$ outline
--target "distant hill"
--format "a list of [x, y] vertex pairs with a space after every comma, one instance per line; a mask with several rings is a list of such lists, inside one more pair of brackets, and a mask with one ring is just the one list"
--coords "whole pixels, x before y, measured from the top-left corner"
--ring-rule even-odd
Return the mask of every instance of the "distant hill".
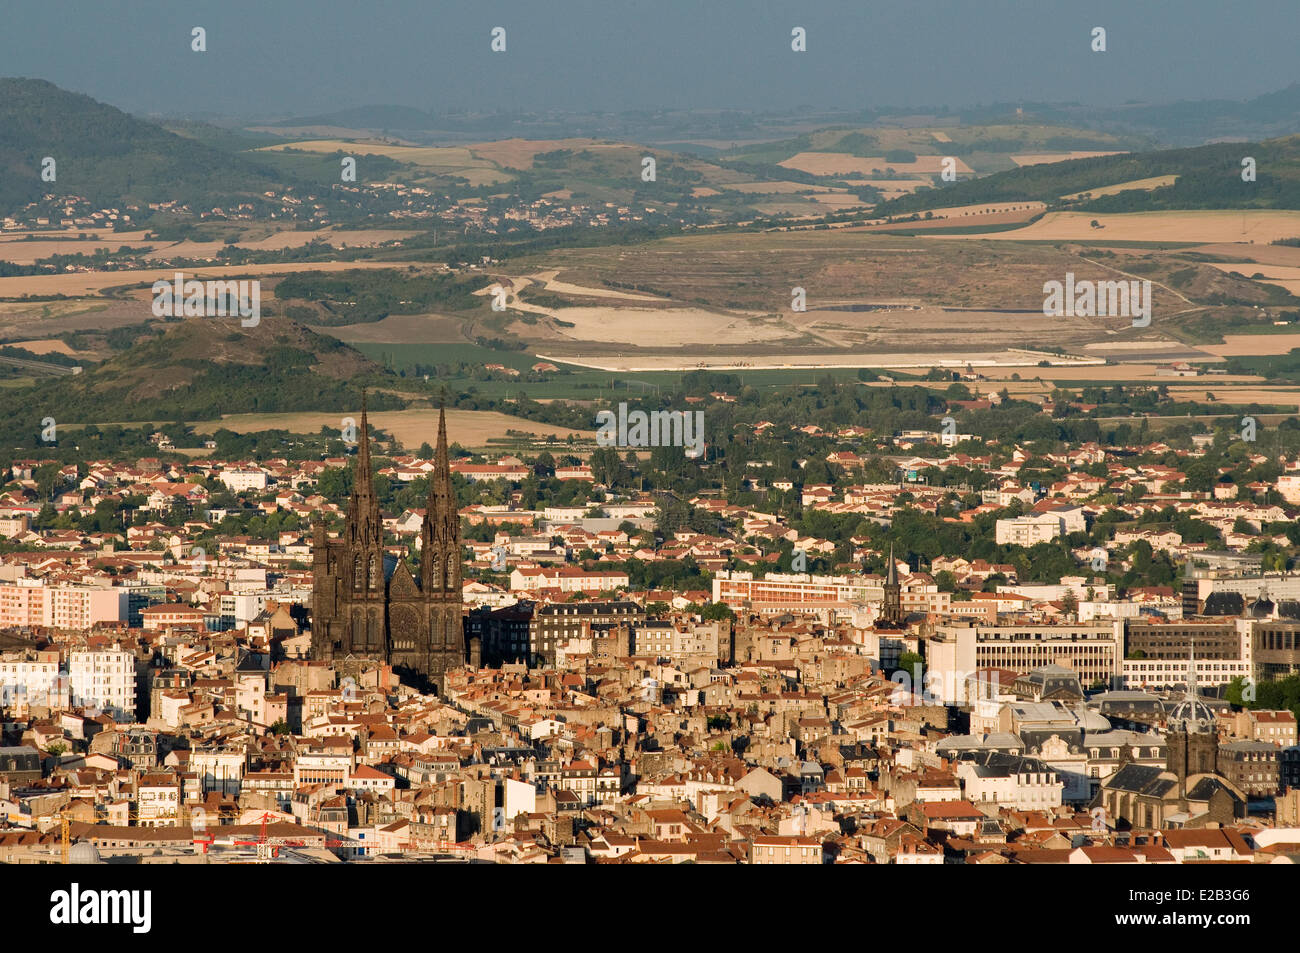
[[983, 122], [960, 126], [944, 123], [916, 126], [869, 126], [858, 128], [831, 128], [803, 134], [794, 138], [748, 146], [725, 152], [721, 158], [736, 161], [781, 162], [801, 152], [824, 152], [886, 159], [882, 164], [913, 161], [916, 155], [950, 155], [960, 157], [979, 172], [1011, 168], [1010, 154], [1082, 151], [1136, 151], [1154, 146], [1150, 140], [1130, 135], [1119, 136], [1066, 125], [1003, 120], [999, 122]]
[[1140, 130], [1169, 143], [1178, 144], [1202, 143], [1222, 139], [1254, 140], [1287, 136], [1300, 132], [1300, 84], [1293, 84], [1285, 89], [1261, 95], [1246, 101], [1214, 100], [1176, 102], [1169, 104], [1136, 104], [1104, 109], [1078, 109], [1082, 113], [1086, 113], [1091, 125], [1114, 130]]
[[[69, 92], [41, 79], [0, 78], [0, 213], [9, 213], [49, 194], [82, 196], [99, 205], [120, 205], [175, 200], [198, 206], [228, 203], [232, 196], [252, 196], [284, 184], [273, 169], [211, 146], [199, 139], [180, 136], [81, 94]], [[56, 159], [56, 182], [41, 181], [41, 162], [46, 155]]]
[[[27, 399], [7, 402], [30, 428], [31, 406], [46, 407], [61, 422], [95, 422], [107, 420], [209, 419], [230, 413], [345, 410], [356, 406], [357, 381], [387, 379], [390, 372], [336, 339], [323, 336], [282, 317], [265, 315], [258, 327], [242, 328], [237, 318], [197, 318], [184, 320], [84, 374], [37, 385]], [[402, 407], [404, 402], [384, 394], [375, 394], [372, 407]]]
[[343, 109], [330, 113], [313, 116], [293, 118], [266, 125], [287, 128], [314, 126], [333, 126], [356, 129], [385, 130], [430, 130], [440, 128], [441, 122], [431, 114], [411, 107], [390, 105], [373, 105]]
[[[904, 196], [881, 204], [876, 210], [879, 215], [898, 216], [937, 208], [993, 202], [1042, 201], [1051, 207], [1100, 212], [1127, 212], [1184, 209], [1264, 208], [1300, 209], [1300, 135], [1254, 143], [1227, 143], [1145, 153], [1097, 157], [1024, 167]], [[1148, 190], [1126, 190], [1114, 194], [1063, 201], [1061, 197], [1169, 174], [1178, 177], [1172, 184]], [[1242, 159], [1255, 158], [1255, 182], [1242, 181]]]

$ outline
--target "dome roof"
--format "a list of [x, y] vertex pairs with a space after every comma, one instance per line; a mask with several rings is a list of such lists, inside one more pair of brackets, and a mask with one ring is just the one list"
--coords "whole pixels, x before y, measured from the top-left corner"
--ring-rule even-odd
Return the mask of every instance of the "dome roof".
[[69, 863], [76, 864], [96, 864], [100, 862], [100, 855], [94, 844], [88, 841], [79, 841], [70, 847], [69, 854]]
[[1170, 730], [1192, 733], [1216, 733], [1215, 717], [1209, 705], [1202, 700], [1197, 683], [1194, 654], [1189, 650], [1186, 685], [1183, 698], [1171, 711], [1168, 718], [1168, 726]]
[[1188, 733], [1201, 733], [1215, 731], [1213, 711], [1197, 695], [1184, 698], [1171, 712], [1168, 720], [1170, 728]]

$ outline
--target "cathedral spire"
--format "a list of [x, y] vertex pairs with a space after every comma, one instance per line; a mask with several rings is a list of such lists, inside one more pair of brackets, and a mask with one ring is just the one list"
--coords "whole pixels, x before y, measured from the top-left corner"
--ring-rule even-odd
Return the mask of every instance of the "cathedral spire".
[[366, 398], [363, 389], [360, 433], [358, 437], [358, 449], [353, 478], [353, 488], [349, 508], [348, 526], [352, 538], [377, 544], [382, 541], [381, 520], [373, 482]]
[[450, 473], [445, 414], [445, 407], [440, 406], [437, 445], [433, 470], [429, 476], [429, 491], [421, 533], [422, 557], [422, 586], [426, 593], [454, 592], [459, 599], [460, 575], [460, 519]]
[[354, 484], [355, 492], [369, 496], [373, 494], [373, 484], [372, 480], [366, 395], [366, 391], [362, 389], [362, 407], [357, 464]]
[[891, 541], [888, 561], [887, 574], [885, 584], [891, 586], [898, 586], [899, 582], [895, 558], [894, 557], [894, 547]]
[[437, 445], [435, 454], [434, 469], [430, 476], [426, 519], [432, 521], [447, 520], [449, 512], [454, 515], [456, 510], [452, 493], [445, 415], [445, 407], [440, 406]]

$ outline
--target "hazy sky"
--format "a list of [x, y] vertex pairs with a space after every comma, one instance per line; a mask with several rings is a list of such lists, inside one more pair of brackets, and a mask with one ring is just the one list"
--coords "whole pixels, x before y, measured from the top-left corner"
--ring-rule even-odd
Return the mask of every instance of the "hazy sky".
[[[1094, 104], [1210, 98], [1242, 99], [1282, 88], [1299, 79], [1300, 0], [890, 0], [805, 0], [799, 3], [752, 0], [291, 0], [93, 0], [4, 0], [0, 74], [43, 78], [136, 113], [220, 114], [245, 118], [303, 115], [368, 104], [399, 104], [422, 108], [607, 110], [679, 108], [784, 109], [809, 104], [825, 107], [962, 105], [1023, 100]], [[1092, 27], [1107, 28], [1107, 53], [1090, 51]], [[190, 30], [207, 28], [207, 53], [190, 51]], [[490, 52], [490, 30], [507, 28], [507, 52]], [[807, 53], [790, 51], [791, 28], [807, 29]]]

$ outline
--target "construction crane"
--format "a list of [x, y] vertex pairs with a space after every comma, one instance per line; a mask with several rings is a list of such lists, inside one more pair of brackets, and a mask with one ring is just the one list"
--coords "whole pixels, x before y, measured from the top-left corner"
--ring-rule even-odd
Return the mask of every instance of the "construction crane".
[[[61, 863], [67, 866], [70, 862], [70, 821], [66, 813], [70, 806], [66, 805], [55, 814], [59, 819], [60, 833]], [[137, 812], [128, 811], [126, 814], [128, 819], [139, 820], [140, 816]]]
[[259, 820], [259, 835], [256, 841], [233, 841], [234, 846], [255, 846], [259, 861], [268, 862], [278, 856], [280, 846], [268, 845], [266, 830], [268, 820], [274, 820], [274, 815], [264, 811]]
[[[70, 864], [70, 821], [66, 813], [70, 806], [66, 805], [54, 814], [59, 818], [60, 830], [61, 863], [65, 865]], [[213, 839], [210, 834], [205, 838], [195, 836], [193, 843], [202, 845], [205, 853]], [[124, 813], [128, 821], [140, 821], [143, 815], [136, 811], [126, 811], [118, 813]], [[170, 819], [165, 816], [149, 815], [148, 820], [164, 821]], [[192, 823], [193, 815], [191, 808], [185, 807], [184, 811]], [[263, 820], [263, 830], [266, 825]]]

